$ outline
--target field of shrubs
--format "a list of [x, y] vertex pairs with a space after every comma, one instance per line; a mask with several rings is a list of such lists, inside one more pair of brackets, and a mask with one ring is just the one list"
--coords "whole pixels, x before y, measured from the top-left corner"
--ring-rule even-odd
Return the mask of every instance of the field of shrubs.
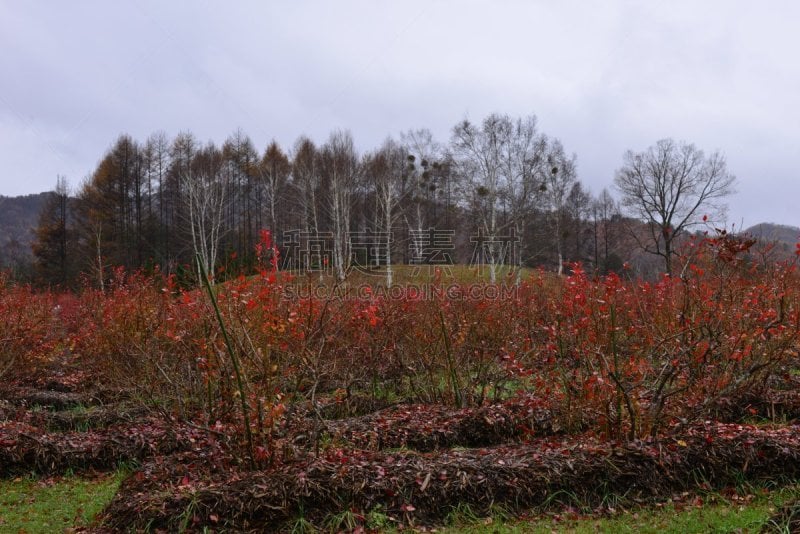
[[133, 469], [92, 529], [283, 531], [297, 530], [367, 531], [440, 525], [454, 510], [467, 508], [478, 517], [500, 514], [511, 516], [578, 507], [582, 513], [606, 514], [633, 504], [661, 502], [677, 493], [709, 489], [733, 493], [744, 481], [788, 485], [800, 478], [800, 436], [795, 425], [800, 411], [800, 281], [795, 262], [771, 263], [750, 242], [722, 234], [687, 244], [674, 275], [644, 282], [622, 273], [598, 276], [574, 264], [564, 277], [536, 270], [503, 278], [501, 291], [466, 275], [468, 268], [436, 269], [420, 291], [381, 291], [381, 277], [348, 280], [321, 292], [297, 290], [323, 284], [317, 276], [280, 273], [275, 249], [262, 242], [258, 273], [190, 288], [170, 276], [113, 271], [102, 291], [88, 286], [77, 292], [42, 291], [0, 280], [0, 476], [114, 471], [123, 462]]

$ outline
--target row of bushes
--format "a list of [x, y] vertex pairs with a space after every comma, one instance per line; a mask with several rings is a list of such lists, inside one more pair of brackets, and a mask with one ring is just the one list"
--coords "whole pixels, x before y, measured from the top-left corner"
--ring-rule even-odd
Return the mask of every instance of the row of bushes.
[[[614, 440], [657, 436], [665, 427], [704, 418], [719, 400], [774, 387], [779, 380], [791, 380], [800, 329], [800, 286], [794, 262], [761, 266], [743, 259], [751, 243], [723, 235], [689, 243], [680, 274], [653, 282], [625, 280], [614, 274], [600, 277], [587, 274], [576, 264], [565, 278], [538, 271], [500, 292], [476, 292], [464, 286], [456, 293], [435, 290], [446, 282], [438, 275], [427, 293], [359, 290], [359, 298], [322, 297], [291, 291], [300, 281], [275, 269], [275, 257], [265, 260], [258, 275], [243, 276], [215, 286], [212, 292], [231, 342], [228, 349], [207, 291], [180, 288], [172, 278], [115, 272], [104, 291], [87, 288], [76, 294], [39, 293], [0, 278], [0, 371], [7, 379], [33, 374], [57, 358], [78, 366], [103, 385], [133, 390], [137, 396], [186, 417], [204, 419], [208, 425], [241, 421], [241, 395], [247, 408], [248, 422], [262, 448], [267, 447], [289, 404], [298, 400], [367, 395], [395, 402], [442, 403], [464, 407], [503, 399], [521, 392], [552, 409], [557, 427], [567, 431], [591, 429]], [[241, 363], [242, 388], [235, 381], [234, 363]]]

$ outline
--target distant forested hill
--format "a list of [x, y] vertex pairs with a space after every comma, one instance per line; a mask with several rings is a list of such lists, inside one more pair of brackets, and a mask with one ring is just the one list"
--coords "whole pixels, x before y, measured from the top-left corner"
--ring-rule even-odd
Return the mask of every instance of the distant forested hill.
[[760, 223], [744, 230], [742, 234], [748, 235], [756, 239], [760, 242], [760, 247], [756, 247], [764, 252], [766, 258], [776, 261], [788, 260], [795, 257], [797, 243], [800, 242], [800, 228], [792, 226], [769, 223]]
[[18, 268], [30, 264], [32, 259], [31, 244], [33, 240], [41, 209], [51, 192], [14, 197], [0, 196], [0, 268]]
[[790, 245], [793, 247], [800, 239], [800, 228], [792, 226], [769, 223], [760, 223], [745, 230], [742, 232], [760, 240]]

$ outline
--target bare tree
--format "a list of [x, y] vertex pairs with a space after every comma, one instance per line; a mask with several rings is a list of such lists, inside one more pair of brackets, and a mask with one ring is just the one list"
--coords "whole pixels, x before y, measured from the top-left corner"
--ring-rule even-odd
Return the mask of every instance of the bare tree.
[[350, 219], [352, 192], [358, 176], [359, 168], [357, 156], [352, 136], [349, 132], [337, 131], [332, 134], [327, 142], [320, 150], [321, 171], [325, 180], [329, 187], [327, 210], [331, 221], [333, 233], [333, 261], [337, 279], [343, 281], [350, 266]]
[[282, 219], [278, 207], [285, 199], [288, 185], [288, 181], [291, 171], [291, 163], [274, 139], [268, 146], [258, 167], [260, 179], [260, 184], [266, 196], [269, 228], [273, 234], [278, 238], [282, 237], [283, 233]]
[[95, 264], [92, 266], [98, 279], [98, 286], [103, 293], [105, 290], [105, 271], [106, 266], [103, 259], [102, 246], [102, 222], [97, 222], [93, 230], [93, 239], [95, 247]]
[[628, 150], [624, 156], [624, 166], [616, 173], [615, 184], [622, 195], [622, 204], [634, 215], [643, 219], [649, 227], [649, 239], [640, 242], [640, 246], [647, 252], [663, 258], [666, 273], [671, 273], [676, 240], [692, 226], [700, 223], [701, 214], [714, 218], [724, 215], [725, 205], [720, 201], [733, 192], [735, 177], [728, 172], [724, 156], [717, 151], [707, 157], [692, 144], [664, 138], [643, 152], [637, 153]]
[[[536, 117], [532, 115], [514, 120], [508, 116], [495, 114], [488, 116], [479, 127], [465, 120], [453, 129], [452, 145], [460, 173], [465, 181], [466, 192], [477, 217], [481, 235], [480, 256], [489, 266], [490, 282], [495, 283], [497, 266], [509, 262], [509, 232], [523, 244], [527, 244], [526, 233], [537, 210], [545, 211], [551, 220], [558, 265], [561, 273], [564, 253], [563, 232], [567, 215], [566, 205], [570, 191], [576, 182], [575, 167], [575, 156], [567, 156], [559, 140], [551, 140], [537, 131]], [[523, 259], [520, 253], [514, 266], [521, 266]]]
[[185, 253], [190, 247], [185, 246], [189, 240], [189, 236], [185, 229], [184, 224], [189, 218], [186, 212], [187, 206], [184, 180], [190, 176], [192, 163], [198, 150], [198, 142], [194, 135], [188, 132], [182, 132], [175, 137], [171, 144], [169, 152], [169, 166], [164, 184], [160, 189], [164, 190], [161, 195], [164, 206], [164, 249], [163, 256], [168, 272], [173, 272], [181, 262], [185, 261], [193, 263], [194, 260], [186, 257]]
[[263, 190], [258, 185], [258, 154], [250, 138], [238, 128], [223, 144], [222, 151], [224, 162], [224, 178], [227, 183], [226, 190], [228, 197], [226, 204], [225, 226], [233, 234], [225, 240], [231, 241], [234, 249], [245, 264], [253, 260], [257, 232], [261, 225], [260, 217], [262, 210], [258, 197]]
[[69, 279], [70, 271], [69, 266], [71, 262], [73, 253], [68, 245], [70, 240], [68, 224], [69, 188], [65, 176], [58, 175], [56, 186], [40, 211], [38, 225], [35, 231], [35, 240], [31, 247], [36, 260], [35, 265], [38, 277], [41, 282], [66, 285]]
[[526, 233], [534, 213], [542, 207], [543, 198], [546, 161], [548, 146], [547, 137], [538, 133], [536, 115], [531, 115], [524, 118], [519, 118], [513, 122], [511, 136], [503, 151], [501, 158], [502, 178], [501, 182], [502, 188], [500, 196], [506, 221], [505, 225], [513, 229], [513, 235], [518, 241], [520, 249], [517, 255], [517, 283], [521, 282], [521, 268], [526, 258], [523, 253], [526, 249]]
[[617, 268], [619, 262], [612, 261], [612, 248], [617, 244], [617, 234], [616, 229], [620, 215], [617, 203], [608, 190], [604, 188], [597, 198], [593, 200], [590, 207], [593, 232], [593, 252], [595, 269], [602, 273], [606, 273]]
[[[168, 232], [166, 212], [168, 203], [165, 198], [167, 188], [165, 184], [169, 165], [169, 141], [164, 131], [154, 133], [147, 139], [144, 149], [144, 162], [148, 188], [148, 219], [151, 226], [148, 233], [151, 237], [155, 254], [159, 256], [165, 252], [166, 234]], [[158, 258], [163, 267], [168, 259], [162, 256]]]
[[226, 199], [225, 183], [220, 179], [222, 164], [221, 155], [214, 145], [210, 145], [196, 155], [192, 175], [184, 177], [185, 189], [192, 243], [199, 280], [204, 272], [213, 280], [224, 218]]
[[479, 256], [488, 263], [491, 283], [495, 283], [497, 267], [502, 252], [498, 238], [499, 229], [498, 212], [503, 164], [503, 155], [511, 139], [513, 127], [510, 117], [493, 114], [484, 119], [479, 127], [465, 120], [453, 128], [451, 143], [455, 153], [460, 174], [468, 180], [474, 206], [478, 214], [481, 236]]
[[[442, 164], [447, 158], [444, 148], [434, 137], [428, 128], [404, 131], [401, 136], [402, 147], [406, 153], [406, 167], [401, 186], [400, 194], [403, 202], [403, 216], [408, 237], [407, 242], [414, 258], [420, 259], [424, 256], [423, 243], [417, 236], [423, 235], [425, 230], [434, 227], [439, 221], [435, 218], [436, 196], [440, 187], [439, 180], [442, 176]], [[448, 191], [451, 184], [447, 183]], [[447, 200], [449, 205], [449, 193]]]
[[590, 212], [591, 195], [585, 190], [581, 182], [576, 181], [571, 187], [566, 200], [566, 209], [568, 228], [561, 234], [570, 237], [572, 242], [572, 250], [570, 256], [571, 261], [584, 261], [589, 258], [589, 244], [591, 236], [591, 230], [586, 223]]
[[307, 234], [318, 237], [320, 229], [320, 220], [318, 192], [321, 186], [319, 171], [317, 163], [319, 157], [317, 149], [312, 141], [306, 137], [300, 137], [295, 144], [291, 171], [293, 184], [302, 214], [301, 225]]
[[386, 284], [389, 288], [393, 283], [393, 271], [391, 250], [392, 244], [392, 233], [396, 219], [399, 215], [399, 205], [403, 198], [403, 181], [407, 168], [406, 163], [407, 159], [406, 150], [391, 139], [387, 139], [379, 150], [367, 156], [363, 166], [365, 176], [374, 189], [376, 200], [376, 228], [384, 232], [384, 240], [382, 244], [386, 266]]
[[545, 173], [544, 186], [546, 200], [549, 210], [557, 259], [557, 267], [559, 276], [563, 273], [564, 251], [564, 230], [566, 223], [567, 214], [565, 209], [568, 196], [571, 189], [577, 181], [576, 174], [576, 155], [567, 156], [560, 142], [556, 140], [550, 146], [546, 159], [548, 169]]

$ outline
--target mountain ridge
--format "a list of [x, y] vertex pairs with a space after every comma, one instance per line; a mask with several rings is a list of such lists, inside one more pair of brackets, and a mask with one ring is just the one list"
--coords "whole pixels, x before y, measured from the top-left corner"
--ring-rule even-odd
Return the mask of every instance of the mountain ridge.
[[777, 242], [794, 246], [800, 239], [800, 227], [775, 223], [763, 222], [754, 225], [740, 232], [762, 241], [773, 242]]
[[43, 193], [15, 196], [8, 196], [0, 195], [0, 268], [18, 268], [29, 264], [33, 259], [31, 246], [35, 239], [35, 232], [38, 225], [40, 211], [52, 192], [43, 192]]

